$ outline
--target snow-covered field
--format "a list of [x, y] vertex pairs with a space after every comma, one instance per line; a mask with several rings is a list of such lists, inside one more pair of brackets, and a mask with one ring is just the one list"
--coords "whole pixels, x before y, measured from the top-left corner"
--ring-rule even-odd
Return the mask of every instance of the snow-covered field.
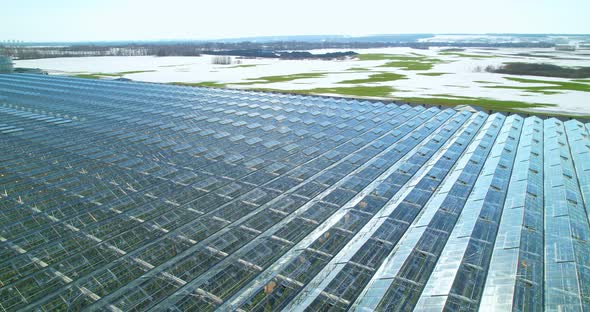
[[[548, 92], [533, 92], [529, 90], [499, 88], [490, 86], [530, 87], [535, 86], [553, 86], [549, 84], [522, 82], [506, 79], [512, 77], [546, 81], [573, 82], [572, 79], [497, 74], [479, 70], [489, 65], [496, 66], [506, 62], [548, 63], [564, 66], [590, 66], [590, 50], [574, 52], [559, 52], [552, 49], [469, 49], [456, 52], [445, 52], [441, 49], [419, 50], [407, 48], [357, 49], [359, 54], [388, 54], [411, 57], [422, 56], [433, 62], [433, 68], [425, 70], [418, 70], [381, 66], [391, 61], [387, 59], [367, 60], [352, 59], [323, 61], [317, 60], [239, 59], [240, 63], [229, 65], [212, 65], [212, 56], [190, 57], [152, 57], [148, 56], [126, 57], [102, 57], [62, 58], [15, 61], [17, 67], [27, 67], [40, 68], [56, 75], [101, 74], [99, 73], [116, 74], [133, 80], [165, 83], [176, 82], [194, 83], [203, 82], [214, 82], [237, 88], [260, 88], [284, 90], [308, 90], [320, 88], [336, 88], [360, 86], [387, 86], [392, 88], [391, 98], [464, 97], [557, 105], [541, 109], [564, 114], [590, 115], [590, 92], [575, 90], [548, 88]], [[342, 83], [347, 80], [367, 78], [377, 73], [395, 73], [403, 75], [405, 79], [378, 82]], [[293, 75], [292, 74], [312, 74], [309, 78], [257, 80], [261, 77]], [[336, 50], [312, 50], [311, 53], [323, 53]], [[437, 76], [429, 76], [428, 73], [441, 73]], [[142, 71], [137, 73], [123, 73], [130, 71]], [[117, 76], [104, 76], [111, 79]]]

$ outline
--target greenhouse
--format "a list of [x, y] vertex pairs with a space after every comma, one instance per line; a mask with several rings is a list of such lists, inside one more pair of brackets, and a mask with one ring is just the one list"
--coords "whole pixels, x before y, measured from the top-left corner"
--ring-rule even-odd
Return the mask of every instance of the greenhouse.
[[13, 65], [11, 57], [0, 55], [0, 74], [3, 73], [11, 73], [13, 70]]
[[479, 311], [590, 311], [590, 125], [580, 121], [396, 104], [352, 99], [25, 74], [3, 74], [0, 83], [0, 311], [235, 311]]

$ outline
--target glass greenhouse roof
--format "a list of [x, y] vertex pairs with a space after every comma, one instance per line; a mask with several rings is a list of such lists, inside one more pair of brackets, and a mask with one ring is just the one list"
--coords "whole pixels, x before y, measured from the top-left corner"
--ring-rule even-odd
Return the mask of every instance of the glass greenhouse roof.
[[13, 74], [0, 76], [0, 311], [108, 310], [113, 311], [232, 311], [355, 311], [440, 310], [590, 311], [590, 124], [561, 120], [381, 103], [349, 99], [34, 75]]

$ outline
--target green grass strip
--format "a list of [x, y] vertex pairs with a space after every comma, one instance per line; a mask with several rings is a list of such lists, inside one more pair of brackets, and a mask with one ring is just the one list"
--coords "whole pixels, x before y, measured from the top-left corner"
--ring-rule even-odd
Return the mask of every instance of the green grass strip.
[[354, 67], [352, 68], [348, 68], [347, 71], [371, 71], [367, 68], [358, 67]]
[[373, 74], [368, 77], [369, 78], [360, 79], [346, 80], [338, 82], [340, 84], [355, 84], [368, 83], [385, 82], [399, 80], [403, 79], [407, 79], [405, 75], [394, 73], [386, 72], [382, 72], [380, 73]]
[[255, 67], [261, 65], [267, 65], [265, 64], [240, 64], [242, 65], [238, 65], [227, 67], [225, 68], [246, 68]]
[[151, 72], [155, 72], [155, 70], [138, 70], [136, 71], [126, 71], [114, 73], [100, 73], [102, 72], [97, 73], [79, 74], [73, 75], [73, 77], [83, 78], [94, 79], [99, 79], [107, 77], [119, 77], [130, 74], [142, 73]]
[[284, 82], [296, 80], [300, 79], [319, 78], [324, 77], [326, 73], [301, 73], [297, 74], [284, 75], [272, 76], [267, 76], [256, 78], [248, 78], [249, 82], [234, 83], [237, 85], [245, 85], [260, 84], [280, 82]]
[[391, 97], [392, 92], [397, 91], [393, 88], [388, 86], [354, 86], [350, 87], [321, 88], [319, 88], [304, 90], [287, 90], [264, 88], [255, 88], [251, 90], [260, 91], [268, 91], [286, 93], [291, 93], [311, 95], [331, 94], [348, 96], [363, 97], [377, 97], [384, 98]]
[[427, 76], [440, 76], [449, 74], [451, 73], [437, 72], [432, 72], [428, 73], [417, 73], [418, 75]]
[[478, 106], [484, 109], [512, 112], [521, 112], [522, 109], [556, 106], [551, 104], [532, 103], [516, 101], [508, 101], [496, 100], [485, 98], [474, 98], [453, 96], [453, 98], [443, 97], [401, 97], [396, 99], [409, 103], [420, 104], [441, 105], [446, 106], [469, 105]]
[[522, 78], [510, 77], [503, 77], [508, 80], [522, 83], [537, 84], [543, 84], [543, 86], [505, 86], [501, 85], [491, 86], [485, 86], [485, 88], [510, 89], [522, 90], [532, 92], [537, 92], [539, 93], [555, 91], [573, 91], [590, 92], [590, 84], [581, 83], [565, 81], [558, 81], [542, 80]]
[[171, 82], [167, 84], [184, 86], [201, 87], [226, 88], [226, 84], [216, 82], [212, 81], [205, 81], [203, 82], [192, 83], [188, 82]]
[[490, 55], [472, 54], [453, 52], [440, 52], [439, 55], [455, 56], [467, 58], [474, 58], [478, 59], [485, 58], [494, 58], [497, 56]]

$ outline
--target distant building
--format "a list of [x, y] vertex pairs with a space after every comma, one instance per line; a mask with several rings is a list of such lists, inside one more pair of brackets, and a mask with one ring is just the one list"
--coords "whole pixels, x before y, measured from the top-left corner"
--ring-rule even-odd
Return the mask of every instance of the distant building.
[[575, 45], [563, 44], [558, 44], [555, 46], [555, 50], [560, 51], [574, 51], [576, 50], [576, 46]]
[[0, 73], [9, 73], [13, 72], [13, 65], [11, 57], [7, 56], [0, 56]]

